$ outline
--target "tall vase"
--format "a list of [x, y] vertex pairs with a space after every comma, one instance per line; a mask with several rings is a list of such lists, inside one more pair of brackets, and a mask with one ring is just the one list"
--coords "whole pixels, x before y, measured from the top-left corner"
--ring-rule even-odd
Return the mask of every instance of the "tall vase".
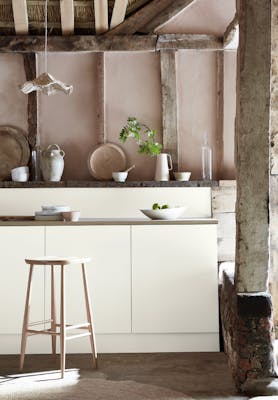
[[156, 162], [155, 177], [155, 181], [169, 181], [169, 171], [173, 169], [172, 160], [171, 155], [166, 153], [162, 153], [158, 155], [157, 156]]
[[64, 158], [65, 154], [63, 150], [56, 144], [50, 145], [47, 149], [42, 152], [41, 163], [42, 174], [44, 181], [50, 181], [57, 182], [61, 179], [64, 167]]

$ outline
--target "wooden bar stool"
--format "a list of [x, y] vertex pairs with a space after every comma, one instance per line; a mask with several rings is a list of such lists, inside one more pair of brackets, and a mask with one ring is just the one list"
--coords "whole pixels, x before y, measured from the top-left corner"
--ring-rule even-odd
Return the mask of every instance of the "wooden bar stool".
[[[44, 334], [52, 336], [52, 353], [56, 355], [56, 336], [60, 336], [60, 359], [61, 377], [64, 378], [65, 368], [66, 344], [66, 340], [77, 338], [85, 336], [89, 336], [91, 345], [93, 362], [93, 366], [97, 368], [97, 354], [95, 344], [95, 339], [91, 307], [86, 272], [85, 267], [85, 263], [90, 261], [90, 258], [66, 257], [67, 258], [57, 257], [45, 257], [41, 257], [24, 260], [30, 266], [23, 323], [21, 344], [20, 365], [20, 370], [22, 370], [24, 365], [25, 352], [26, 348], [27, 337], [31, 335]], [[70, 325], [66, 324], [65, 307], [65, 266], [70, 264], [81, 264], [83, 280], [85, 300], [87, 318], [87, 322], [74, 325]], [[29, 323], [29, 314], [31, 303], [31, 289], [33, 270], [35, 265], [47, 265], [51, 266], [51, 319], [32, 323]], [[54, 266], [59, 266], [61, 274], [60, 313], [60, 324], [56, 323], [55, 296], [54, 273]], [[51, 323], [51, 328], [40, 330], [30, 329], [31, 326], [38, 325], [45, 323]], [[67, 331], [75, 329], [86, 329], [88, 332], [67, 336]], [[57, 328], [59, 328], [59, 332], [57, 332]]]

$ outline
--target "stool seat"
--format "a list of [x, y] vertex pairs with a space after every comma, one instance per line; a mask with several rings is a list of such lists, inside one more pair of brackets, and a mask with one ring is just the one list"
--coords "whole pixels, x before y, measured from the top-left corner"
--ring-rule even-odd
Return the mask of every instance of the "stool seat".
[[83, 264], [91, 261], [91, 258], [87, 257], [70, 257], [50, 256], [40, 256], [42, 257], [29, 258], [25, 259], [26, 264], [43, 265], [59, 265], [78, 264]]
[[[69, 340], [86, 336], [90, 338], [92, 353], [92, 359], [94, 367], [97, 368], [97, 354], [95, 346], [95, 339], [90, 298], [85, 267], [85, 263], [92, 260], [88, 257], [71, 257], [49, 256], [26, 258], [25, 261], [29, 266], [29, 274], [25, 304], [21, 343], [20, 366], [21, 371], [24, 365], [25, 354], [27, 338], [29, 336], [42, 334], [51, 336], [52, 340], [52, 353], [56, 355], [56, 337], [60, 336], [60, 358], [61, 376], [63, 379], [65, 371], [66, 341]], [[82, 273], [87, 321], [85, 322], [72, 325], [66, 323], [66, 311], [65, 304], [66, 300], [65, 291], [65, 273], [67, 269], [70, 273], [70, 268], [64, 267], [70, 264], [80, 264], [82, 268]], [[51, 269], [51, 319], [30, 323], [29, 320], [29, 315], [31, 303], [31, 286], [34, 267], [43, 265]], [[55, 272], [54, 274], [55, 267], [59, 268], [60, 272], [60, 322], [56, 323], [55, 286]], [[50, 322], [51, 326], [49, 329], [34, 329], [31, 327], [38, 325], [45, 324]], [[66, 335], [69, 331], [82, 329], [86, 331], [78, 334]]]

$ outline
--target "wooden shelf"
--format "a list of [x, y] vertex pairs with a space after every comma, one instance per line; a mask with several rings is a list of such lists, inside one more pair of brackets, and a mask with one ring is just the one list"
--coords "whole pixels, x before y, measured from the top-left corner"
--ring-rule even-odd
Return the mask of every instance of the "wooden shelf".
[[212, 181], [194, 180], [185, 182], [175, 181], [176, 180], [159, 182], [155, 181], [127, 181], [123, 183], [119, 183], [112, 181], [76, 181], [68, 180], [70, 181], [52, 182], [46, 182], [42, 181], [36, 182], [34, 181], [22, 182], [4, 181], [0, 182], [0, 188], [126, 188], [155, 187], [215, 187], [219, 186], [219, 181]]

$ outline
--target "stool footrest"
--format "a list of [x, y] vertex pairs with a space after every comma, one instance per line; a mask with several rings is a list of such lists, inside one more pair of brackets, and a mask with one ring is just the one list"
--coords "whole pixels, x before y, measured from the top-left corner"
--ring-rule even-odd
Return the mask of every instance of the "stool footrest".
[[[82, 323], [74, 325], [68, 324], [66, 324], [66, 331], [70, 330], [79, 329], [85, 329], [87, 330], [90, 325], [90, 323], [86, 322], [88, 323]], [[61, 324], [55, 324], [55, 326], [61, 328]]]
[[35, 322], [28, 323], [28, 326], [43, 325], [41, 324], [50, 323], [54, 320], [50, 319], [46, 319], [48, 320], [35, 321]]
[[35, 335], [38, 334], [55, 335], [60, 335], [60, 333], [49, 330], [51, 329], [43, 330], [35, 330], [27, 329], [27, 334]]

